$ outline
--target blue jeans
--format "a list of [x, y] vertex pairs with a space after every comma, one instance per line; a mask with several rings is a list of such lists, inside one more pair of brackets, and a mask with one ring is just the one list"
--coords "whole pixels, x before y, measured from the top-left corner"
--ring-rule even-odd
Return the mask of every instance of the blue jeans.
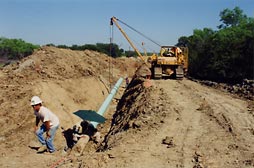
[[53, 141], [56, 133], [56, 129], [57, 130], [59, 126], [57, 126], [50, 128], [49, 133], [50, 133], [50, 137], [45, 139], [43, 135], [46, 131], [46, 128], [44, 124], [42, 124], [40, 128], [36, 131], [36, 135], [38, 139], [42, 145], [46, 145], [49, 150], [50, 153], [51, 151], [51, 153], [55, 151], [55, 146], [54, 148]]

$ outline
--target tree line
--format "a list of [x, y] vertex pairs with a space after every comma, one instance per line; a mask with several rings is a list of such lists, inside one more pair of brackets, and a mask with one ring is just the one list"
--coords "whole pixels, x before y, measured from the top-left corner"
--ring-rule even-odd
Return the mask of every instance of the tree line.
[[[70, 46], [64, 45], [60, 45], [48, 44], [45, 46], [53, 46], [59, 48], [69, 49], [74, 50], [90, 50], [99, 52], [104, 53], [110, 56], [115, 58], [118, 57], [126, 56], [127, 57], [136, 57], [138, 56], [136, 52], [134, 51], [127, 51], [119, 47], [117, 44], [113, 43], [96, 43], [94, 46], [94, 44], [76, 45], [77, 44]], [[151, 55], [153, 54], [151, 53], [147, 53]]]
[[241, 81], [244, 79], [254, 79], [254, 18], [247, 17], [239, 7], [236, 7], [232, 10], [228, 9], [224, 9], [220, 14], [222, 24], [218, 26], [218, 30], [213, 30], [210, 28], [205, 28], [201, 30], [197, 29], [193, 30], [193, 35], [186, 37], [187, 36], [180, 37], [178, 41], [178, 45], [183, 45], [188, 46], [189, 50], [189, 75], [195, 78], [215, 81], [220, 82], [225, 82], [236, 83]]
[[0, 39], [0, 58], [3, 58], [9, 60], [17, 60], [32, 54], [34, 50], [35, 49], [39, 48], [39, 45], [35, 45], [30, 43], [28, 43], [21, 39], [10, 39], [2, 37]]
[[64, 45], [60, 45], [48, 44], [45, 46], [53, 46], [59, 48], [69, 49], [74, 50], [90, 50], [99, 52], [104, 53], [115, 58], [118, 57], [122, 57], [120, 56], [124, 55], [124, 50], [119, 48], [120, 47], [116, 44], [98, 43], [94, 44], [90, 44], [80, 45], [75, 45], [77, 44], [70, 46]]

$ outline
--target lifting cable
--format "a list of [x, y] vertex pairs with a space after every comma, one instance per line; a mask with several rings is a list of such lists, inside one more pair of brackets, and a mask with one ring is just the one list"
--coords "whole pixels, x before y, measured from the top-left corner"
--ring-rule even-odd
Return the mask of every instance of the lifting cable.
[[128, 27], [142, 36], [152, 42], [160, 47], [162, 46], [147, 36], [140, 32], [134, 28], [130, 26], [122, 21], [118, 19], [117, 20]]
[[112, 78], [111, 80], [111, 75], [113, 79], [113, 63], [111, 63], [111, 62], [113, 55], [113, 46], [114, 48], [113, 43], [113, 26], [114, 25], [110, 24], [110, 49], [109, 47], [110, 51], [110, 55], [108, 63], [109, 61], [109, 86], [110, 84], [109, 88], [111, 89], [111, 84], [113, 80]]

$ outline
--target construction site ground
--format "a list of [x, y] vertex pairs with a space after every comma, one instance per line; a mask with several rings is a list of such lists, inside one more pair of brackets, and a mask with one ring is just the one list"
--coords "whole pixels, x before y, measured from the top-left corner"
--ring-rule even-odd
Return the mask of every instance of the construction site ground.
[[[141, 72], [137, 71], [141, 63], [136, 58], [120, 58], [114, 59], [104, 54], [92, 51], [75, 51], [50, 47], [43, 47], [31, 55], [16, 63], [3, 67], [0, 71], [0, 123], [1, 127], [0, 134], [0, 167], [40, 168], [53, 167], [67, 168], [72, 167], [105, 168], [109, 167], [130, 168], [151, 168], [155, 167], [162, 168], [217, 168], [224, 167], [233, 168], [254, 167], [254, 101], [212, 87], [206, 86], [186, 78], [179, 80], [170, 79], [154, 80], [145, 79]], [[82, 154], [72, 151], [65, 151], [66, 141], [62, 134], [63, 130], [69, 129], [75, 124], [80, 122], [80, 118], [71, 113], [81, 109], [97, 111], [118, 79], [128, 77], [132, 81], [127, 88], [123, 82], [103, 117], [107, 119], [104, 124], [99, 124], [98, 128], [104, 139], [104, 142], [97, 144], [90, 140]], [[33, 131], [35, 120], [30, 104], [30, 100], [33, 95], [38, 95], [43, 100], [43, 104], [59, 116], [61, 124], [55, 139], [56, 152], [52, 154], [47, 153], [37, 154], [36, 149], [39, 145]]]

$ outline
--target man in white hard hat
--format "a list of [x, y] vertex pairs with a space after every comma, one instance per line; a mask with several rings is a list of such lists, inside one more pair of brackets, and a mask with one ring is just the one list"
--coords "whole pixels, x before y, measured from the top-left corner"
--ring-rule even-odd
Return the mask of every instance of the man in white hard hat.
[[[55, 135], [57, 128], [58, 130], [59, 124], [59, 120], [57, 116], [47, 108], [43, 106], [42, 105], [42, 100], [37, 96], [33, 96], [31, 100], [31, 104], [29, 104], [33, 107], [34, 111], [34, 115], [36, 116], [36, 120], [35, 133], [39, 141], [42, 145], [38, 150], [38, 153], [42, 153], [47, 151], [51, 153], [53, 153], [55, 150], [55, 146], [54, 148], [53, 142]], [[38, 127], [41, 120], [42, 124], [40, 127]], [[46, 139], [43, 134], [46, 132]]]

